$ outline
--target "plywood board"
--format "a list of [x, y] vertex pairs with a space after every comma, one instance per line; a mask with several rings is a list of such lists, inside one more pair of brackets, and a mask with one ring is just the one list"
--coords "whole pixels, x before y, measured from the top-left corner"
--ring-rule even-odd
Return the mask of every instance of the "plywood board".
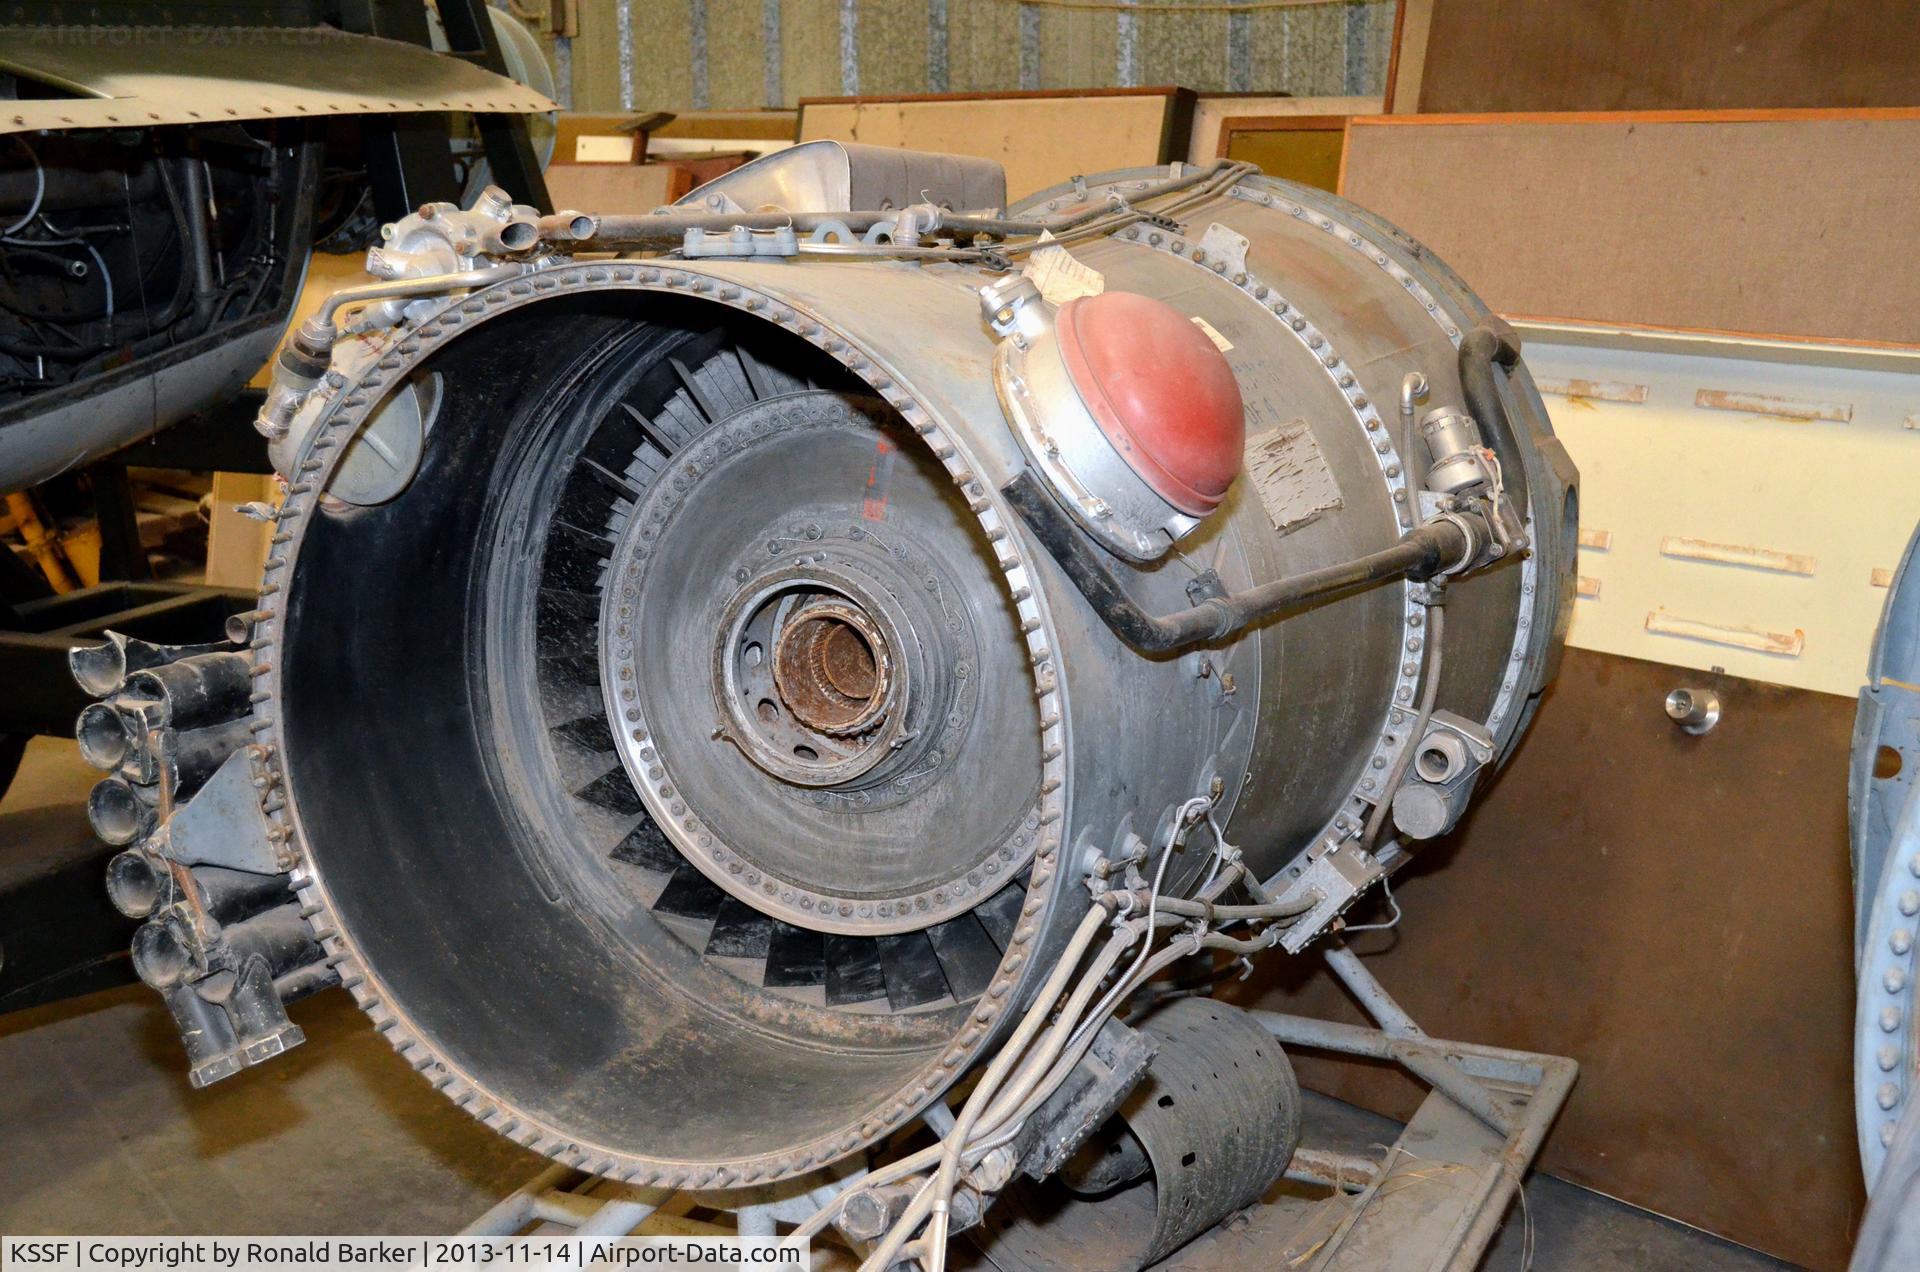
[[1267, 175], [1333, 192], [1338, 189], [1346, 131], [1347, 117], [1284, 115], [1228, 118], [1221, 133], [1221, 157], [1254, 164]]
[[1920, 343], [1920, 272], [1905, 265], [1920, 231], [1920, 202], [1913, 199], [1912, 173], [1920, 169], [1920, 111], [1910, 110], [1505, 116], [1393, 116], [1354, 120], [1348, 139], [1342, 193], [1408, 230], [1460, 272], [1490, 305], [1502, 313], [1810, 338]]
[[1201, 94], [1195, 99], [1190, 140], [1186, 157], [1189, 162], [1206, 163], [1225, 154], [1225, 127], [1233, 121], [1250, 117], [1376, 115], [1384, 110], [1381, 96], [1319, 96], [1297, 97], [1248, 94]]
[[607, 214], [641, 214], [673, 202], [696, 184], [689, 166], [680, 163], [614, 164], [555, 164], [547, 170], [547, 185], [555, 207], [585, 209]]
[[1191, 126], [1193, 94], [1183, 89], [1158, 88], [1091, 93], [944, 95], [885, 98], [809, 99], [800, 104], [799, 141], [826, 139], [992, 158], [1006, 166], [1008, 197], [1015, 200], [1078, 175], [1185, 159]]
[[1716, 0], [1712, 3], [1677, 4], [1670, 0], [1403, 0], [1411, 11], [1404, 21], [1400, 64], [1415, 72], [1395, 90], [1395, 111], [1452, 112], [1902, 106], [1914, 102], [1916, 14], [1911, 0]]

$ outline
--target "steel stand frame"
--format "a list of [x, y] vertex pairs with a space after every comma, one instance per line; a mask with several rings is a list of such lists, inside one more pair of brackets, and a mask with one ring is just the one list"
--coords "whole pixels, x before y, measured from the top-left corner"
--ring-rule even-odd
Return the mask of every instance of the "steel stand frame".
[[[1326, 963], [1376, 1023], [1370, 1027], [1265, 1011], [1248, 1013], [1285, 1046], [1395, 1062], [1430, 1086], [1429, 1094], [1393, 1145], [1376, 1161], [1302, 1144], [1286, 1172], [1287, 1178], [1326, 1186], [1344, 1198], [1344, 1213], [1301, 1268], [1316, 1272], [1470, 1272], [1486, 1253], [1577, 1076], [1578, 1065], [1569, 1058], [1434, 1038], [1424, 1033], [1351, 950], [1337, 943], [1324, 950]], [[676, 1194], [668, 1190], [629, 1188], [556, 1164], [480, 1216], [462, 1236], [512, 1236], [529, 1227], [554, 1236], [624, 1237], [649, 1220]], [[779, 1223], [797, 1224], [867, 1173], [860, 1165], [809, 1190], [803, 1181], [761, 1189], [699, 1195], [703, 1205], [735, 1212], [740, 1235], [772, 1235]], [[1431, 1176], [1446, 1172], [1454, 1186], [1436, 1188], [1396, 1187], [1396, 1182]], [[1208, 1267], [1207, 1253], [1190, 1246], [1179, 1254], [1182, 1268]]]

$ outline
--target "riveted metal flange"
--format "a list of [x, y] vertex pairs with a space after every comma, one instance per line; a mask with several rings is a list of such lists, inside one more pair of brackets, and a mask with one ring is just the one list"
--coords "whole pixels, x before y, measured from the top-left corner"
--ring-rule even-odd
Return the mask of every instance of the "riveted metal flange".
[[986, 537], [1023, 633], [1039, 711], [1042, 764], [1039, 804], [1030, 819], [1033, 850], [1023, 906], [998, 968], [961, 1030], [892, 1096], [851, 1123], [823, 1128], [813, 1140], [787, 1151], [735, 1162], [695, 1163], [654, 1159], [610, 1145], [577, 1142], [568, 1133], [507, 1105], [417, 1027], [336, 916], [322, 868], [309, 856], [293, 787], [286, 780], [286, 746], [279, 715], [283, 669], [270, 663], [261, 671], [251, 730], [270, 750], [275, 779], [262, 806], [293, 864], [290, 876], [308, 922], [345, 986], [392, 1046], [454, 1103], [497, 1131], [568, 1166], [647, 1185], [699, 1191], [791, 1178], [845, 1157], [905, 1123], [961, 1074], [994, 1037], [1021, 985], [1035, 973], [1042, 917], [1055, 891], [1060, 833], [1068, 795], [1064, 695], [1055, 664], [1053, 626], [1010, 529], [1015, 519], [975, 476], [981, 467], [964, 443], [940, 424], [905, 387], [910, 378], [821, 315], [801, 310], [779, 296], [674, 263], [598, 261], [559, 263], [454, 300], [414, 326], [366, 337], [381, 353], [338, 386], [323, 385], [321, 414], [301, 450], [277, 520], [253, 630], [261, 640], [274, 640], [285, 617], [281, 600], [298, 561], [301, 541], [341, 455], [341, 448], [393, 386], [466, 327], [552, 298], [613, 292], [690, 294], [765, 319], [833, 357], [878, 392], [910, 425], [952, 479]]

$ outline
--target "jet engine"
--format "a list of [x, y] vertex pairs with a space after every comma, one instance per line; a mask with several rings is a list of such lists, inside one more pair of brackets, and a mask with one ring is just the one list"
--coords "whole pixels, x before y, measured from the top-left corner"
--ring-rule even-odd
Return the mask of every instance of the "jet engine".
[[[459, 1106], [525, 1145], [586, 1170], [668, 1188], [741, 1188], [809, 1174], [876, 1147], [921, 1115], [945, 1138], [914, 1161], [929, 1183], [893, 1197], [875, 1176], [842, 1229], [971, 1223], [1017, 1169], [1107, 1190], [1156, 1170], [1163, 1206], [1138, 1257], [1158, 1257], [1275, 1178], [1298, 1132], [1297, 1094], [1280, 1048], [1226, 1008], [1138, 1013], [1175, 961], [1303, 951], [1459, 815], [1518, 740], [1553, 670], [1572, 595], [1576, 481], [1507, 330], [1440, 261], [1343, 200], [1226, 163], [1079, 178], [1008, 207], [993, 164], [821, 143], [766, 158], [651, 216], [538, 215], [491, 194], [472, 209], [433, 205], [386, 229], [368, 287], [337, 296], [288, 343], [259, 424], [285, 477], [258, 609], [236, 621], [233, 645], [174, 650], [121, 642], [94, 653], [94, 753], [111, 766], [103, 828], [129, 844], [115, 896], [144, 916], [140, 965], [181, 1019], [197, 1081], [210, 1081], [299, 1040], [282, 1003], [338, 978], [401, 1053]], [[1170, 1107], [1188, 1077], [1222, 1085], [1176, 1127], [1139, 1110]]]

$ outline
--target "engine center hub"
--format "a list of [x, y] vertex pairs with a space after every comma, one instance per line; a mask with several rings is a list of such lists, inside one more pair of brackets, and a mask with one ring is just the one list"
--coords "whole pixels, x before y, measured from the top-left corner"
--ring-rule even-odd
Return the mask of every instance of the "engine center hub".
[[854, 735], [878, 719], [886, 704], [889, 659], [884, 641], [859, 611], [829, 603], [810, 603], [789, 616], [776, 641], [774, 678], [784, 704], [805, 725], [832, 735]]
[[910, 699], [901, 657], [911, 636], [900, 630], [897, 606], [892, 614], [850, 577], [835, 572], [790, 570], [742, 589], [728, 606], [730, 616], [715, 652], [714, 693], [728, 720], [719, 727], [753, 762], [773, 776], [805, 786], [829, 787], [846, 784], [876, 768], [906, 745], [905, 727]]
[[[943, 473], [912, 449], [881, 403], [817, 392], [759, 401], [716, 423], [631, 512], [614, 550], [600, 646], [603, 684], [626, 718], [618, 740], [627, 769], [657, 823], [685, 857], [719, 887], [775, 917], [822, 930], [873, 935], [923, 929], [968, 911], [1009, 882], [1031, 857], [1040, 762], [1020, 643], [1003, 584], [971, 539], [966, 506]], [[687, 676], [688, 632], [710, 631], [709, 677]]]

